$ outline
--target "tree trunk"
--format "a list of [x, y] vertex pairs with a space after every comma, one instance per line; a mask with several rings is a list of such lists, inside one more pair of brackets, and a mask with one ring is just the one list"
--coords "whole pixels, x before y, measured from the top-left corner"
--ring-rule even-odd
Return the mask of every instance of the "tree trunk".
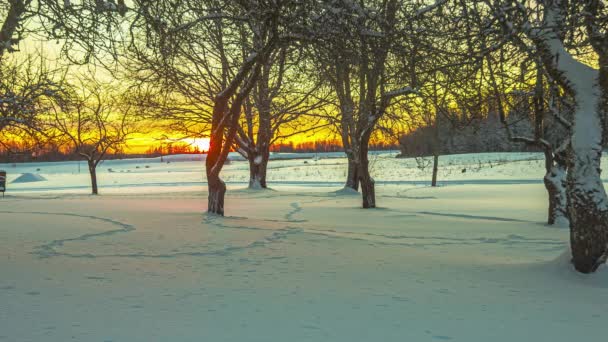
[[226, 186], [224, 182], [219, 177], [208, 177], [208, 189], [209, 193], [208, 198], [208, 212], [214, 214], [220, 215], [224, 216], [224, 201], [226, 190]]
[[572, 148], [572, 156], [568, 171], [568, 204], [570, 223], [570, 236], [574, 268], [583, 273], [595, 272], [600, 265], [606, 262], [608, 255], [608, 198], [601, 177], [601, 170], [600, 166], [602, 153], [603, 121], [607, 109], [603, 107], [607, 103], [608, 91], [608, 60], [600, 59], [600, 72], [594, 75], [595, 79], [582, 77], [574, 81], [576, 106], [571, 144]]
[[273, 134], [271, 120], [271, 100], [269, 96], [268, 79], [270, 71], [266, 70], [259, 82], [262, 86], [258, 90], [258, 99], [259, 125], [257, 136], [257, 143], [253, 151], [249, 153], [250, 174], [249, 189], [267, 189], [266, 181], [267, 167], [269, 159], [271, 139]]
[[359, 190], [359, 169], [357, 164], [352, 157], [353, 156], [348, 156], [348, 170], [346, 182], [344, 187], [347, 188], [357, 191]]
[[227, 120], [224, 116], [228, 109], [227, 100], [223, 99], [216, 99], [213, 112], [210, 145], [205, 162], [206, 164], [206, 173], [208, 185], [208, 212], [213, 214], [224, 215], [224, 198], [226, 190], [225, 183], [219, 178], [219, 171], [223, 165], [221, 158], [222, 150], [224, 146], [224, 133], [225, 125], [222, 119]]
[[577, 96], [577, 109], [575, 113], [574, 131], [572, 139], [572, 148], [573, 156], [571, 166], [568, 170], [568, 185], [570, 221], [570, 237], [574, 268], [583, 273], [595, 272], [599, 266], [605, 262], [608, 255], [608, 199], [600, 175], [600, 162], [602, 151], [601, 141], [602, 133], [602, 126], [600, 118], [599, 101], [591, 101], [598, 98], [588, 93], [582, 93]]
[[438, 171], [439, 155], [441, 147], [441, 143], [439, 137], [439, 111], [435, 110], [434, 134], [433, 149], [433, 169], [431, 186], [436, 188], [437, 184], [437, 175]]
[[249, 188], [252, 189], [267, 189], [266, 177], [267, 171], [267, 166], [269, 157], [269, 153], [267, 151], [266, 153], [256, 154], [252, 153], [249, 159], [249, 167], [250, 171]]
[[91, 180], [91, 188], [93, 196], [98, 194], [98, 189], [96, 173], [96, 166], [94, 162], [95, 161], [89, 160], [87, 162]]
[[375, 187], [375, 181], [371, 176], [369, 172], [368, 145], [369, 141], [369, 137], [367, 136], [362, 137], [358, 151], [359, 155], [358, 175], [361, 186], [363, 203], [363, 208], [376, 208]]
[[359, 166], [356, 160], [358, 156], [356, 155], [358, 150], [357, 148], [358, 141], [354, 135], [354, 129], [353, 108], [352, 99], [349, 94], [348, 94], [341, 105], [341, 136], [342, 142], [348, 161], [347, 177], [344, 188], [347, 189], [351, 189], [357, 191], [359, 190]]
[[549, 204], [548, 211], [548, 224], [551, 225], [558, 224], [556, 225], [568, 227], [569, 223], [568, 216], [566, 184], [567, 173], [564, 165], [556, 164], [551, 167], [550, 172], [547, 172], [544, 178], [544, 183], [548, 193]]
[[437, 181], [438, 167], [439, 157], [437, 153], [435, 153], [433, 157], [433, 164], [432, 181], [431, 185], [432, 187], [436, 187], [437, 185]]
[[375, 189], [375, 182], [369, 173], [368, 162], [367, 161], [360, 163], [359, 170], [359, 177], [361, 185], [362, 194], [363, 202], [363, 208], [376, 208]]

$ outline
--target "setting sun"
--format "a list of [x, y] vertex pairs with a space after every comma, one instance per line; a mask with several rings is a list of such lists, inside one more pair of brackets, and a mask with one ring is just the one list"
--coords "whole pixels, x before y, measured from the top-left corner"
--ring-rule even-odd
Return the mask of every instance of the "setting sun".
[[209, 138], [191, 138], [187, 139], [182, 140], [193, 148], [197, 148], [199, 151], [204, 152], [208, 151], [210, 146], [210, 142]]

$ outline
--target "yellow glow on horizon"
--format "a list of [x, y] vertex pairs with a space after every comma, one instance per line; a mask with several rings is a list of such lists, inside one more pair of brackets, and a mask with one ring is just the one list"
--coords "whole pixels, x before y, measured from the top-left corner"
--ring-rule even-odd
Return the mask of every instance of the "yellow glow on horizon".
[[189, 138], [181, 140], [194, 148], [198, 148], [199, 151], [204, 152], [208, 151], [210, 146], [210, 139], [208, 138]]

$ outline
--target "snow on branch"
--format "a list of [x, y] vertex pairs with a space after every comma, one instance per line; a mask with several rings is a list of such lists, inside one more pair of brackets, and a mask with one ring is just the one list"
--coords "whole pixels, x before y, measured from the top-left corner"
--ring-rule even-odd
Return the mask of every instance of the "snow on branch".
[[554, 105], [555, 100], [551, 99], [549, 107], [549, 111], [556, 120], [562, 125], [568, 129], [572, 129], [572, 123], [567, 119], [563, 117], [559, 110], [560, 109], [557, 109], [555, 103]]
[[571, 142], [571, 138], [569, 136], [568, 138], [564, 140], [562, 144], [557, 147], [554, 152], [556, 153], [554, 154], [561, 154], [567, 151], [567, 150], [570, 146]]
[[524, 143], [528, 145], [540, 145], [544, 147], [545, 148], [549, 148], [551, 150], [552, 146], [547, 140], [540, 138], [536, 139], [520, 136], [512, 136], [509, 140], [516, 142], [520, 142]]
[[384, 98], [388, 100], [393, 98], [395, 97], [412, 94], [417, 94], [418, 92], [417, 90], [413, 88], [408, 86], [409, 87], [406, 87], [387, 92], [384, 94]]
[[200, 23], [207, 20], [218, 19], [226, 19], [245, 20], [246, 18], [229, 15], [220, 12], [216, 12], [203, 16], [201, 16], [193, 20], [183, 24], [170, 29], [169, 32], [172, 33], [176, 33], [180, 31], [187, 30]]

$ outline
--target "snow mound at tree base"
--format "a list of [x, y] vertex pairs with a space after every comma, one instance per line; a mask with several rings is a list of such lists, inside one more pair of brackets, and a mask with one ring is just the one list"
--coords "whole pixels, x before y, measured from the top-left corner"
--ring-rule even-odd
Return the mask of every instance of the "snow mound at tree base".
[[341, 189], [334, 192], [336, 195], [341, 196], [339, 195], [352, 196], [358, 196], [361, 194], [356, 190], [346, 186]]
[[38, 174], [29, 173], [25, 173], [20, 176], [11, 182], [12, 183], [26, 183], [35, 182], [46, 181], [46, 178]]
[[553, 272], [560, 277], [580, 282], [581, 281], [596, 287], [608, 288], [608, 264], [604, 264], [599, 267], [595, 273], [589, 274], [584, 274], [576, 271], [571, 261], [572, 257], [571, 251], [568, 249], [563, 252], [559, 257], [550, 262]]

